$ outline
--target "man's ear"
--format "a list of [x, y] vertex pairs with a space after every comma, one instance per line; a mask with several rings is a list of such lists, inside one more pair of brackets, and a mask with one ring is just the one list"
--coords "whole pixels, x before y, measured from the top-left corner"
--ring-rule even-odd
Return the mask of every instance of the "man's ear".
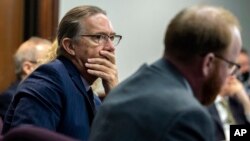
[[203, 74], [205, 77], [211, 74], [212, 70], [213, 71], [215, 67], [215, 62], [214, 62], [216, 58], [215, 59], [214, 53], [208, 53], [204, 58], [203, 63], [203, 67], [202, 71], [203, 69]]
[[71, 39], [69, 38], [64, 38], [62, 41], [62, 45], [66, 52], [71, 55], [74, 56], [75, 55], [75, 51], [73, 43]]
[[29, 61], [24, 61], [22, 65], [22, 70], [25, 76], [29, 75], [31, 72], [32, 74], [32, 72], [34, 69], [34, 64]]

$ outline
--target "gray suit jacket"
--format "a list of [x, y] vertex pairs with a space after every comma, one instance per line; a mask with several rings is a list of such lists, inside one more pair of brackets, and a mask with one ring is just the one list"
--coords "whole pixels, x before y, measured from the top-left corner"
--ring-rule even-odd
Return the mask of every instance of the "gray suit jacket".
[[196, 99], [193, 95], [193, 93], [188, 83], [173, 65], [163, 59], [161, 59], [149, 66], [148, 65], [144, 65], [133, 75], [123, 82], [106, 97], [103, 104], [98, 111], [93, 123], [90, 136], [90, 141], [214, 141], [214, 127], [210, 115]]

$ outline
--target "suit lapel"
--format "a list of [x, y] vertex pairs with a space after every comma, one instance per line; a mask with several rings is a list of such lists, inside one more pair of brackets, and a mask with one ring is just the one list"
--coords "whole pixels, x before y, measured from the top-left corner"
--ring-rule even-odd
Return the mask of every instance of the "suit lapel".
[[87, 108], [89, 112], [89, 116], [90, 122], [91, 123], [94, 116], [95, 110], [95, 109], [91, 104], [90, 100], [87, 94], [87, 92], [83, 83], [81, 79], [80, 74], [76, 67], [75, 67], [71, 61], [66, 58], [62, 56], [61, 56], [57, 59], [61, 60], [68, 72], [72, 80], [77, 88], [81, 93], [84, 97]]
[[232, 112], [234, 118], [237, 124], [243, 124], [247, 123], [247, 119], [245, 117], [244, 113], [244, 109], [242, 105], [235, 99], [233, 98], [229, 98], [229, 105]]
[[214, 103], [213, 104], [209, 106], [208, 111], [212, 114], [210, 115], [214, 115], [212, 117], [215, 122], [216, 126], [218, 126], [218, 130], [223, 133], [224, 136], [224, 132], [223, 125], [220, 119], [219, 114]]

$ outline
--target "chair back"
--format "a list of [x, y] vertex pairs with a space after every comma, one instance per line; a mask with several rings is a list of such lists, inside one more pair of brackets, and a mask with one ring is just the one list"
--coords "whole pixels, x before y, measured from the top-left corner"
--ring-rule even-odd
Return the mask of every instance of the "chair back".
[[0, 141], [78, 141], [74, 139], [66, 136], [47, 129], [36, 127], [28, 125], [24, 126], [22, 126], [14, 128], [1, 137], [0, 136]]

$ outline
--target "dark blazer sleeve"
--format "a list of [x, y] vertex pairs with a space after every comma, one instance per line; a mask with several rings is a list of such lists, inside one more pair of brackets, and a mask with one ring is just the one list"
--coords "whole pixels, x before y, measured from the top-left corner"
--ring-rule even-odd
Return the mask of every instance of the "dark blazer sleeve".
[[17, 81], [13, 83], [8, 87], [6, 91], [2, 92], [0, 95], [0, 115], [3, 120], [4, 118], [4, 117], [7, 111], [12, 99], [13, 98], [19, 83], [21, 82], [18, 79]]
[[47, 67], [42, 67], [31, 75], [23, 82], [20, 84], [16, 94], [12, 102], [5, 118], [6, 118], [4, 122], [3, 133], [5, 133], [12, 128], [25, 124], [31, 124], [37, 126], [46, 128], [56, 130], [59, 121], [62, 108], [62, 98], [61, 94], [62, 94], [60, 87], [60, 81], [57, 76], [56, 72], [51, 69], [45, 68]]
[[3, 93], [1, 94], [0, 95], [0, 116], [3, 120], [4, 118], [4, 117], [9, 105], [11, 102], [11, 100], [13, 96], [7, 93]]
[[161, 140], [168, 141], [215, 141], [214, 132], [214, 127], [211, 119], [208, 113], [203, 111], [199, 108], [193, 108], [187, 111], [183, 112], [182, 112], [177, 116], [176, 117], [174, 121], [172, 123], [174, 124], [170, 127], [171, 128], [167, 127], [165, 134], [163, 131], [163, 139]]

